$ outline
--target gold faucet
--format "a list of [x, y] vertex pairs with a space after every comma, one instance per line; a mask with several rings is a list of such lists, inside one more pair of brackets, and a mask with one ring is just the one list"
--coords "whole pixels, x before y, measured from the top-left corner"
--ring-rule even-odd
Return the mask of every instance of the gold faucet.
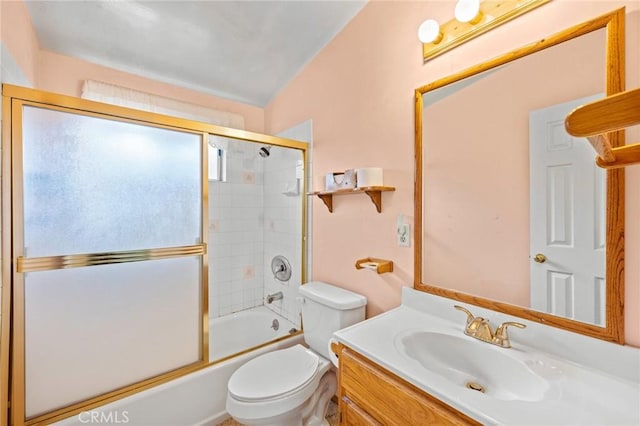
[[516, 322], [505, 322], [498, 327], [495, 332], [491, 343], [506, 348], [510, 348], [511, 346], [510, 340], [508, 336], [507, 329], [510, 325], [521, 329], [526, 328], [526, 325]]
[[493, 332], [488, 319], [474, 316], [470, 311], [463, 307], [458, 305], [454, 305], [454, 308], [462, 311], [467, 314], [467, 319], [464, 333], [469, 336], [473, 337], [484, 342], [490, 343], [505, 348], [510, 348], [511, 346], [507, 331], [508, 326], [512, 326], [525, 329], [526, 325], [516, 322], [506, 322], [502, 324]]

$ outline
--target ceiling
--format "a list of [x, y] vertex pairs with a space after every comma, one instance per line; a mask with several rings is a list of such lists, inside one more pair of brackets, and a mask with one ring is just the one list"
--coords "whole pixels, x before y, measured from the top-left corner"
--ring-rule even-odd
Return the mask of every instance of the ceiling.
[[202, 92], [262, 107], [266, 105], [366, 4], [366, 0], [330, 1], [241, 1], [193, 0], [171, 1], [136, 1], [102, 0], [96, 1], [26, 0], [40, 48]]

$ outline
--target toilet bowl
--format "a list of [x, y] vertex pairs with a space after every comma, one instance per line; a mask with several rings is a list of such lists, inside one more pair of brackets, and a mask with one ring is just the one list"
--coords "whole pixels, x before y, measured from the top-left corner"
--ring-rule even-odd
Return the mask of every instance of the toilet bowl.
[[317, 425], [322, 424], [327, 405], [336, 390], [336, 381], [335, 374], [330, 368], [330, 362], [302, 345], [297, 345], [286, 349], [275, 351], [254, 359], [241, 367], [229, 380], [226, 408], [234, 419], [246, 425], [278, 425], [282, 426]]
[[322, 282], [312, 282], [302, 286], [299, 291], [301, 296], [303, 325], [305, 341], [311, 348], [299, 345], [265, 354], [251, 360], [239, 368], [229, 379], [226, 406], [227, 412], [237, 421], [246, 425], [303, 426], [315, 426], [326, 424], [325, 416], [329, 402], [335, 393], [337, 385], [336, 375], [331, 363], [328, 348], [333, 332], [363, 320], [365, 315], [366, 297]]

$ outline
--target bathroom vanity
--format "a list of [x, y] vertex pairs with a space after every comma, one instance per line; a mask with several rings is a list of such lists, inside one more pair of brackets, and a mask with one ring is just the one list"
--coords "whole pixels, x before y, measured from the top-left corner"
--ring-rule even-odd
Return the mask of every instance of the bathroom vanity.
[[[401, 306], [378, 316], [334, 333], [333, 351], [339, 356], [339, 398], [342, 425], [472, 424], [589, 425], [640, 425], [640, 349], [610, 343], [563, 330], [520, 319], [527, 328], [510, 330], [511, 349], [480, 341], [464, 334], [465, 315], [454, 308], [455, 301], [404, 287]], [[515, 318], [488, 309], [465, 305], [474, 314], [490, 321], [492, 327]]]
[[425, 424], [454, 425], [475, 425], [479, 423], [447, 405], [378, 365], [343, 344], [339, 344], [337, 349], [340, 361], [339, 392], [339, 402], [342, 425], [369, 425], [392, 424], [414, 425]]

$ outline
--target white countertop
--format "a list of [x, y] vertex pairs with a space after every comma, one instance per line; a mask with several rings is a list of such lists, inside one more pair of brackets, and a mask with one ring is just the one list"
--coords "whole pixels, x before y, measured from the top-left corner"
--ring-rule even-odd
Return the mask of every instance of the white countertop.
[[[618, 345], [542, 325], [407, 288], [403, 292], [403, 302], [400, 307], [335, 333], [336, 339], [426, 392], [484, 424], [574, 425], [640, 425], [640, 349]], [[530, 401], [497, 399], [465, 388], [443, 376], [426, 369], [418, 362], [399, 351], [397, 339], [411, 331], [433, 331], [461, 337], [503, 351], [531, 366], [531, 370], [548, 382], [549, 387], [540, 401]], [[513, 348], [500, 348], [464, 335], [465, 315], [453, 309], [454, 304], [465, 306], [476, 315], [490, 319], [493, 325], [509, 320], [515, 320], [527, 324], [527, 329], [510, 331]]]

